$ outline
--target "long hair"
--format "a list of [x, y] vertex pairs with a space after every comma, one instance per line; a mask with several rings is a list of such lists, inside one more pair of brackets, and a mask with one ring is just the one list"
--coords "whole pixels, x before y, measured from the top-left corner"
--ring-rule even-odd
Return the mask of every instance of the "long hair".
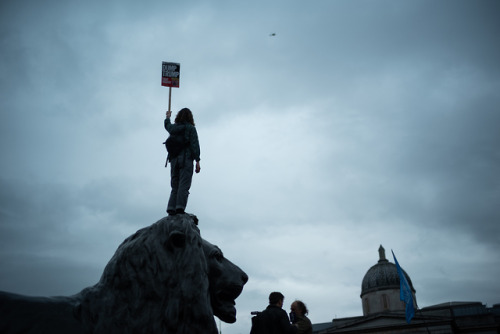
[[177, 114], [175, 119], [175, 123], [188, 123], [194, 126], [195, 126], [195, 124], [191, 110], [188, 108], [182, 108]]
[[294, 303], [296, 303], [297, 306], [301, 311], [303, 315], [307, 315], [308, 314], [308, 310], [306, 306], [303, 302], [299, 300], [295, 300]]

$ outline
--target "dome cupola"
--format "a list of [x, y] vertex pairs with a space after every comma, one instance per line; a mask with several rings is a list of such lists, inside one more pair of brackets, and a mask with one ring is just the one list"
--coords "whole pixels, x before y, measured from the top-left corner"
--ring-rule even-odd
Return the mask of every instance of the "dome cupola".
[[[405, 310], [404, 302], [399, 300], [400, 292], [400, 283], [396, 265], [387, 260], [385, 254], [385, 250], [380, 244], [379, 251], [379, 261], [369, 269], [362, 280], [361, 293], [361, 297], [363, 305], [363, 315], [381, 312], [388, 311]], [[402, 270], [415, 297], [415, 290], [411, 280], [406, 272]]]

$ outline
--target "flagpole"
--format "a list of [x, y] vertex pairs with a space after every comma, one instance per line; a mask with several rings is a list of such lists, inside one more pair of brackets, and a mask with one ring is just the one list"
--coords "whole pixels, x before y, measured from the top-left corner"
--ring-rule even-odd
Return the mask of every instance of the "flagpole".
[[400, 300], [405, 302], [406, 307], [405, 308], [405, 314], [407, 323], [410, 323], [411, 319], [416, 314], [415, 310], [413, 306], [415, 305], [417, 311], [419, 311], [423, 321], [428, 333], [430, 334], [430, 331], [424, 316], [422, 312], [419, 308], [416, 299], [413, 298], [413, 293], [409, 285], [402, 269], [397, 260], [393, 251], [391, 250], [395, 263], [400, 281]]
[[391, 250], [395, 264], [396, 265], [400, 283], [400, 300], [405, 302], [405, 312], [407, 324], [411, 322], [411, 318], [415, 315], [414, 302], [416, 306], [416, 302], [414, 300], [413, 293], [412, 289], [407, 281], [406, 277], [395, 256], [393, 251]]
[[420, 308], [418, 306], [416, 302], [415, 301], [416, 305], [417, 311], [419, 311], [421, 316], [422, 316], [422, 321], [423, 321], [428, 333], [428, 334], [432, 334], [431, 333], [429, 329], [428, 325], [425, 319], [425, 317], [422, 312]]

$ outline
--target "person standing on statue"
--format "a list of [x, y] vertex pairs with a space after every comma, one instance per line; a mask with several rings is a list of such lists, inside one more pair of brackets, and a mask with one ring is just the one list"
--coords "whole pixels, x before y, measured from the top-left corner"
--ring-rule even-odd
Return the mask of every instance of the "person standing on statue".
[[[171, 111], [167, 111], [164, 126], [170, 137], [176, 136], [182, 139], [183, 143], [177, 152], [168, 154], [166, 163], [170, 162], [171, 166], [171, 191], [167, 207], [167, 214], [172, 215], [185, 213], [186, 208], [193, 175], [193, 168], [198, 174], [201, 170], [200, 163], [200, 149], [197, 132], [191, 110], [187, 108], [183, 108], [177, 114], [173, 125], [170, 120]], [[195, 168], [192, 167], [195, 160]]]
[[272, 292], [269, 296], [269, 304], [266, 309], [252, 318], [252, 326], [250, 334], [296, 334], [298, 330], [296, 326], [291, 325], [287, 313], [282, 308], [284, 300], [284, 295], [279, 292]]
[[295, 300], [291, 305], [290, 310], [291, 308], [290, 317], [292, 324], [298, 328], [297, 334], [312, 334], [312, 324], [310, 320], [306, 315], [308, 314], [308, 310], [306, 306], [303, 302], [299, 300]]

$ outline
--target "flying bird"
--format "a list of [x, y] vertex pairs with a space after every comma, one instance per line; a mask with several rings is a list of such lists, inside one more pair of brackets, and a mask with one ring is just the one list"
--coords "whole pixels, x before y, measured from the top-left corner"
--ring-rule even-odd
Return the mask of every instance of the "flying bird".
[[276, 36], [276, 33], [272, 33], [268, 36]]

